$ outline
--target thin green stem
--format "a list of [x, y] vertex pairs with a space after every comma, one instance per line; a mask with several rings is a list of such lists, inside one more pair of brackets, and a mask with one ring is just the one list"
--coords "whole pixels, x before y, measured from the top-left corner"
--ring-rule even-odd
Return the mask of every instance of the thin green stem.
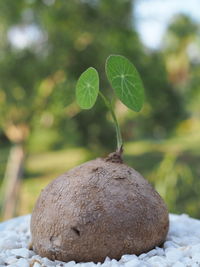
[[120, 151], [121, 149], [123, 144], [122, 139], [121, 133], [118, 121], [113, 108], [111, 101], [100, 92], [102, 91], [99, 91], [99, 94], [103, 100], [105, 104], [111, 113], [111, 115], [113, 119], [115, 125], [117, 140], [117, 151]]

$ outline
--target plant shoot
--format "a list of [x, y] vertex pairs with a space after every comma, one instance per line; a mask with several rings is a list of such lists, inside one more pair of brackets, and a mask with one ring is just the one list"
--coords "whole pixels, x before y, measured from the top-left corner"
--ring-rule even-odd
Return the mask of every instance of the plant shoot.
[[[135, 67], [128, 59], [123, 56], [119, 55], [111, 55], [106, 59], [105, 69], [108, 80], [115, 94], [123, 104], [127, 106], [130, 109], [136, 112], [140, 111], [143, 105], [144, 99], [144, 90], [142, 82], [139, 74]], [[111, 114], [113, 121], [115, 125], [117, 141], [117, 149], [118, 153], [122, 148], [123, 144], [119, 125], [114, 109], [111, 99], [104, 95], [100, 89], [99, 91], [99, 77], [98, 73], [96, 69], [91, 67], [84, 71], [81, 75], [78, 80], [76, 87], [76, 99], [79, 106], [83, 109], [91, 109], [94, 105], [96, 101], [99, 94]]]

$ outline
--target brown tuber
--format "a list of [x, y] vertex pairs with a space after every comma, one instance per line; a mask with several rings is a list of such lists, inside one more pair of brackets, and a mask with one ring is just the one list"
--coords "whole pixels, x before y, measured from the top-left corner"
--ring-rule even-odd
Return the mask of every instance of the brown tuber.
[[33, 246], [34, 251], [41, 256], [54, 260], [84, 262], [90, 261], [101, 262], [107, 257], [118, 259], [125, 254], [140, 254], [148, 251], [164, 242], [168, 231], [169, 222], [167, 208], [160, 196], [144, 178], [136, 171], [121, 162], [120, 157], [113, 152], [110, 157], [103, 159], [99, 158], [85, 163], [67, 172], [51, 182], [41, 193], [32, 214], [31, 223], [31, 230]]

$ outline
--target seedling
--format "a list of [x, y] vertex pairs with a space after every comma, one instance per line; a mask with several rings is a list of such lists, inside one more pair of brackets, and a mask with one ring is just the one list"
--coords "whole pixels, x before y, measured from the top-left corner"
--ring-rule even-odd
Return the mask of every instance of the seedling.
[[[128, 59], [123, 56], [119, 55], [112, 55], [107, 58], [106, 62], [105, 67], [106, 74], [110, 84], [114, 91], [116, 96], [120, 99], [122, 103], [132, 110], [136, 112], [140, 111], [143, 105], [144, 99], [144, 90], [143, 86], [142, 81], [138, 72], [135, 67]], [[99, 90], [99, 77], [98, 73], [96, 69], [91, 67], [84, 71], [81, 75], [78, 80], [76, 87], [76, 99], [79, 106], [83, 109], [91, 109], [94, 105], [99, 94], [106, 106], [109, 110], [111, 114], [113, 121], [115, 125], [117, 141], [117, 151], [121, 151], [123, 144], [119, 124], [114, 110], [113, 101], [103, 94], [101, 90]]]

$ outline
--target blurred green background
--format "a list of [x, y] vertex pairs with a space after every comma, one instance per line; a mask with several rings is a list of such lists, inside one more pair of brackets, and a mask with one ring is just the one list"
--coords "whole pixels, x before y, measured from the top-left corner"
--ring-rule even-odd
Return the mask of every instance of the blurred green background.
[[[104, 65], [107, 56], [111, 54], [122, 54], [134, 63], [142, 77], [146, 92], [145, 105], [140, 113], [135, 113], [129, 110], [119, 102], [116, 102], [116, 112], [118, 116], [124, 141], [124, 161], [145, 176], [155, 187], [167, 203], [170, 213], [186, 213], [200, 219], [200, 66], [200, 22], [190, 14], [182, 13], [181, 9], [176, 11], [167, 22], [157, 22], [165, 25], [159, 45], [149, 46], [143, 39], [143, 28], [139, 26], [145, 19], [149, 27], [148, 35], [152, 42], [155, 24], [151, 21], [158, 18], [142, 18], [139, 7], [145, 4], [145, 0], [75, 0], [71, 1], [53, 0], [0, 0], [0, 171], [0, 192], [1, 220], [15, 216], [30, 213], [41, 190], [54, 178], [65, 171], [87, 160], [106, 155], [115, 150], [116, 145], [114, 125], [107, 110], [100, 98], [92, 111], [81, 111], [74, 100], [75, 84], [78, 77], [87, 67], [94, 66], [99, 72], [101, 77], [100, 88], [108, 95], [112, 93], [105, 76]], [[156, 5], [159, 1], [149, 0], [146, 9], [160, 9]], [[166, 0], [165, 4], [172, 1]], [[194, 10], [199, 8], [194, 5]]]

